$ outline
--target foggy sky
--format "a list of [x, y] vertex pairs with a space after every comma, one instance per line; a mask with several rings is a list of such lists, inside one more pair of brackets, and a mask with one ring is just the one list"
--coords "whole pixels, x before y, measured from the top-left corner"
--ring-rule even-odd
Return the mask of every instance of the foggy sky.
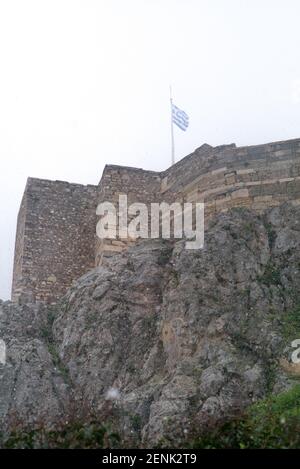
[[174, 103], [190, 115], [190, 127], [186, 133], [175, 128], [177, 161], [204, 143], [215, 145], [235, 142], [239, 146], [300, 137], [300, 4], [298, 0], [38, 0], [0, 0], [0, 153], [1, 161], [0, 184], [0, 298], [9, 299], [17, 213], [27, 176], [97, 185], [105, 164], [110, 163], [141, 167], [161, 171], [170, 165], [170, 124], [169, 83], [173, 85]]

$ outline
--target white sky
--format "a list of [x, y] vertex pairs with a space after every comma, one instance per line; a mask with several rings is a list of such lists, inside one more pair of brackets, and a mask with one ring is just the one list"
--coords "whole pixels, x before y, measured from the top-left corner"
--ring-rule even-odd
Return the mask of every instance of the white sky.
[[1, 161], [0, 184], [0, 298], [7, 299], [10, 294], [16, 218], [27, 176], [90, 184], [98, 183], [105, 163], [111, 163], [142, 167], [154, 170], [163, 170], [170, 164], [170, 133], [169, 82], [173, 85], [174, 102], [190, 115], [190, 127], [186, 133], [175, 128], [177, 160], [206, 142], [212, 145], [232, 143], [243, 145], [300, 137], [300, 2], [296, 0], [28, 0], [0, 0], [0, 153]]

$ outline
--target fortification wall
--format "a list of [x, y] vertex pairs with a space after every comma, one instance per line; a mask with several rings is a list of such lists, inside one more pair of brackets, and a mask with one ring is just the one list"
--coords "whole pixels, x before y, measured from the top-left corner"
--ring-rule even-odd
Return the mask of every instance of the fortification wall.
[[[127, 195], [128, 205], [138, 202], [146, 204], [148, 208], [152, 201], [157, 203], [161, 188], [161, 177], [159, 173], [136, 168], [125, 167], [113, 165], [107, 165], [104, 170], [99, 186], [98, 203], [107, 201], [111, 202], [118, 208], [119, 195]], [[106, 257], [110, 257], [115, 254], [122, 251], [134, 243], [134, 239], [116, 237], [118, 238], [114, 240], [107, 239], [101, 242], [97, 237], [96, 248], [96, 265], [100, 265]]]
[[300, 139], [283, 142], [279, 142], [263, 145], [236, 148], [232, 145], [225, 147], [217, 147], [211, 150], [208, 156], [209, 167], [197, 174], [194, 170], [194, 176], [189, 179], [180, 182], [180, 178], [167, 192], [173, 192], [176, 199], [185, 202], [205, 202], [205, 208], [206, 216], [209, 217], [221, 211], [226, 211], [231, 208], [241, 206], [248, 207], [261, 213], [268, 208], [276, 206], [288, 200], [293, 200], [296, 204], [300, 199]]
[[[165, 171], [159, 173], [147, 171], [140, 169], [115, 166], [106, 166], [100, 184], [99, 201], [110, 201], [117, 205], [119, 194], [128, 194], [128, 203], [137, 202], [144, 202], [149, 206], [151, 202], [205, 202], [205, 217], [207, 218], [233, 207], [247, 207], [260, 212], [289, 200], [300, 203], [300, 139], [246, 147], [238, 147], [234, 144], [215, 147], [205, 144], [189, 155]], [[96, 265], [101, 264], [106, 256], [110, 256], [122, 251], [134, 242], [130, 239], [118, 239], [114, 240], [97, 241], [96, 252]]]
[[161, 172], [146, 171], [141, 169], [110, 165], [105, 167], [99, 187], [32, 179], [28, 180], [18, 219], [12, 296], [15, 301], [22, 293], [30, 294], [34, 299], [50, 302], [54, 302], [63, 295], [73, 281], [95, 266], [103, 263], [106, 258], [121, 252], [136, 241], [128, 238], [101, 241], [95, 236], [97, 223], [96, 208], [100, 202], [112, 202], [117, 208], [120, 194], [127, 195], [129, 205], [136, 202], [145, 203], [148, 207], [153, 202], [205, 202], [205, 216], [210, 217], [234, 207], [247, 207], [260, 212], [289, 200], [300, 203], [300, 139], [288, 141], [238, 148], [235, 144], [213, 147], [206, 144], [165, 171]]
[[26, 191], [23, 196], [18, 216], [15, 246], [14, 259], [13, 281], [12, 284], [12, 298], [14, 301], [22, 291], [22, 280], [23, 276], [22, 274], [24, 266], [24, 262], [26, 262], [26, 257], [24, 254], [26, 240], [25, 235], [25, 231], [27, 200]]
[[85, 186], [57, 181], [50, 181], [30, 178], [28, 180], [19, 215], [17, 231], [12, 297], [15, 302], [21, 294], [30, 295], [33, 299], [52, 303], [62, 296], [73, 281], [94, 267], [95, 238], [97, 187], [93, 186]]

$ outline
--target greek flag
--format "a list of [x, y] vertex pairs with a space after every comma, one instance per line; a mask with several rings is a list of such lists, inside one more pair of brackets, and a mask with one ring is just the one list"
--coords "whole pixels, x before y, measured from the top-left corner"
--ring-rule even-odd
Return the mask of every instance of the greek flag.
[[181, 130], [186, 131], [189, 125], [189, 118], [187, 114], [182, 110], [173, 104], [172, 105], [172, 120]]

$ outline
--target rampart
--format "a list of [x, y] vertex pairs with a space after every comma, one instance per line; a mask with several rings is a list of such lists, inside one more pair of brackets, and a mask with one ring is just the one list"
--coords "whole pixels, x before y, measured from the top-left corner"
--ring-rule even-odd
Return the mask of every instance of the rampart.
[[62, 295], [74, 280], [95, 266], [102, 264], [105, 258], [121, 252], [135, 241], [129, 239], [101, 240], [96, 239], [96, 208], [99, 202], [107, 201], [117, 203], [119, 194], [127, 194], [128, 203], [141, 202], [148, 204], [152, 202], [205, 202], [205, 217], [210, 217], [221, 211], [226, 211], [233, 207], [246, 207], [260, 212], [289, 200], [300, 203], [300, 139], [245, 147], [238, 147], [234, 144], [215, 147], [204, 145], [165, 171], [161, 172], [146, 171], [142, 169], [110, 165], [105, 167], [99, 187], [31, 179], [28, 180], [19, 215], [16, 242], [13, 288], [12, 295], [15, 301], [23, 293], [32, 295], [35, 300], [54, 302]]
[[237, 147], [233, 144], [214, 148], [204, 145], [164, 173], [162, 180], [162, 192], [169, 197], [172, 192], [176, 200], [182, 201], [205, 202], [206, 216], [238, 206], [244, 206], [260, 212], [270, 207], [276, 206], [287, 200], [300, 200], [300, 139], [246, 147]]
[[85, 186], [57, 181], [51, 181], [29, 178], [25, 190], [18, 218], [12, 296], [14, 301], [22, 294], [27, 294], [40, 301], [54, 302], [63, 295], [74, 279], [79, 277], [94, 267], [95, 262], [94, 253], [96, 215], [95, 206], [97, 187], [91, 186]]

